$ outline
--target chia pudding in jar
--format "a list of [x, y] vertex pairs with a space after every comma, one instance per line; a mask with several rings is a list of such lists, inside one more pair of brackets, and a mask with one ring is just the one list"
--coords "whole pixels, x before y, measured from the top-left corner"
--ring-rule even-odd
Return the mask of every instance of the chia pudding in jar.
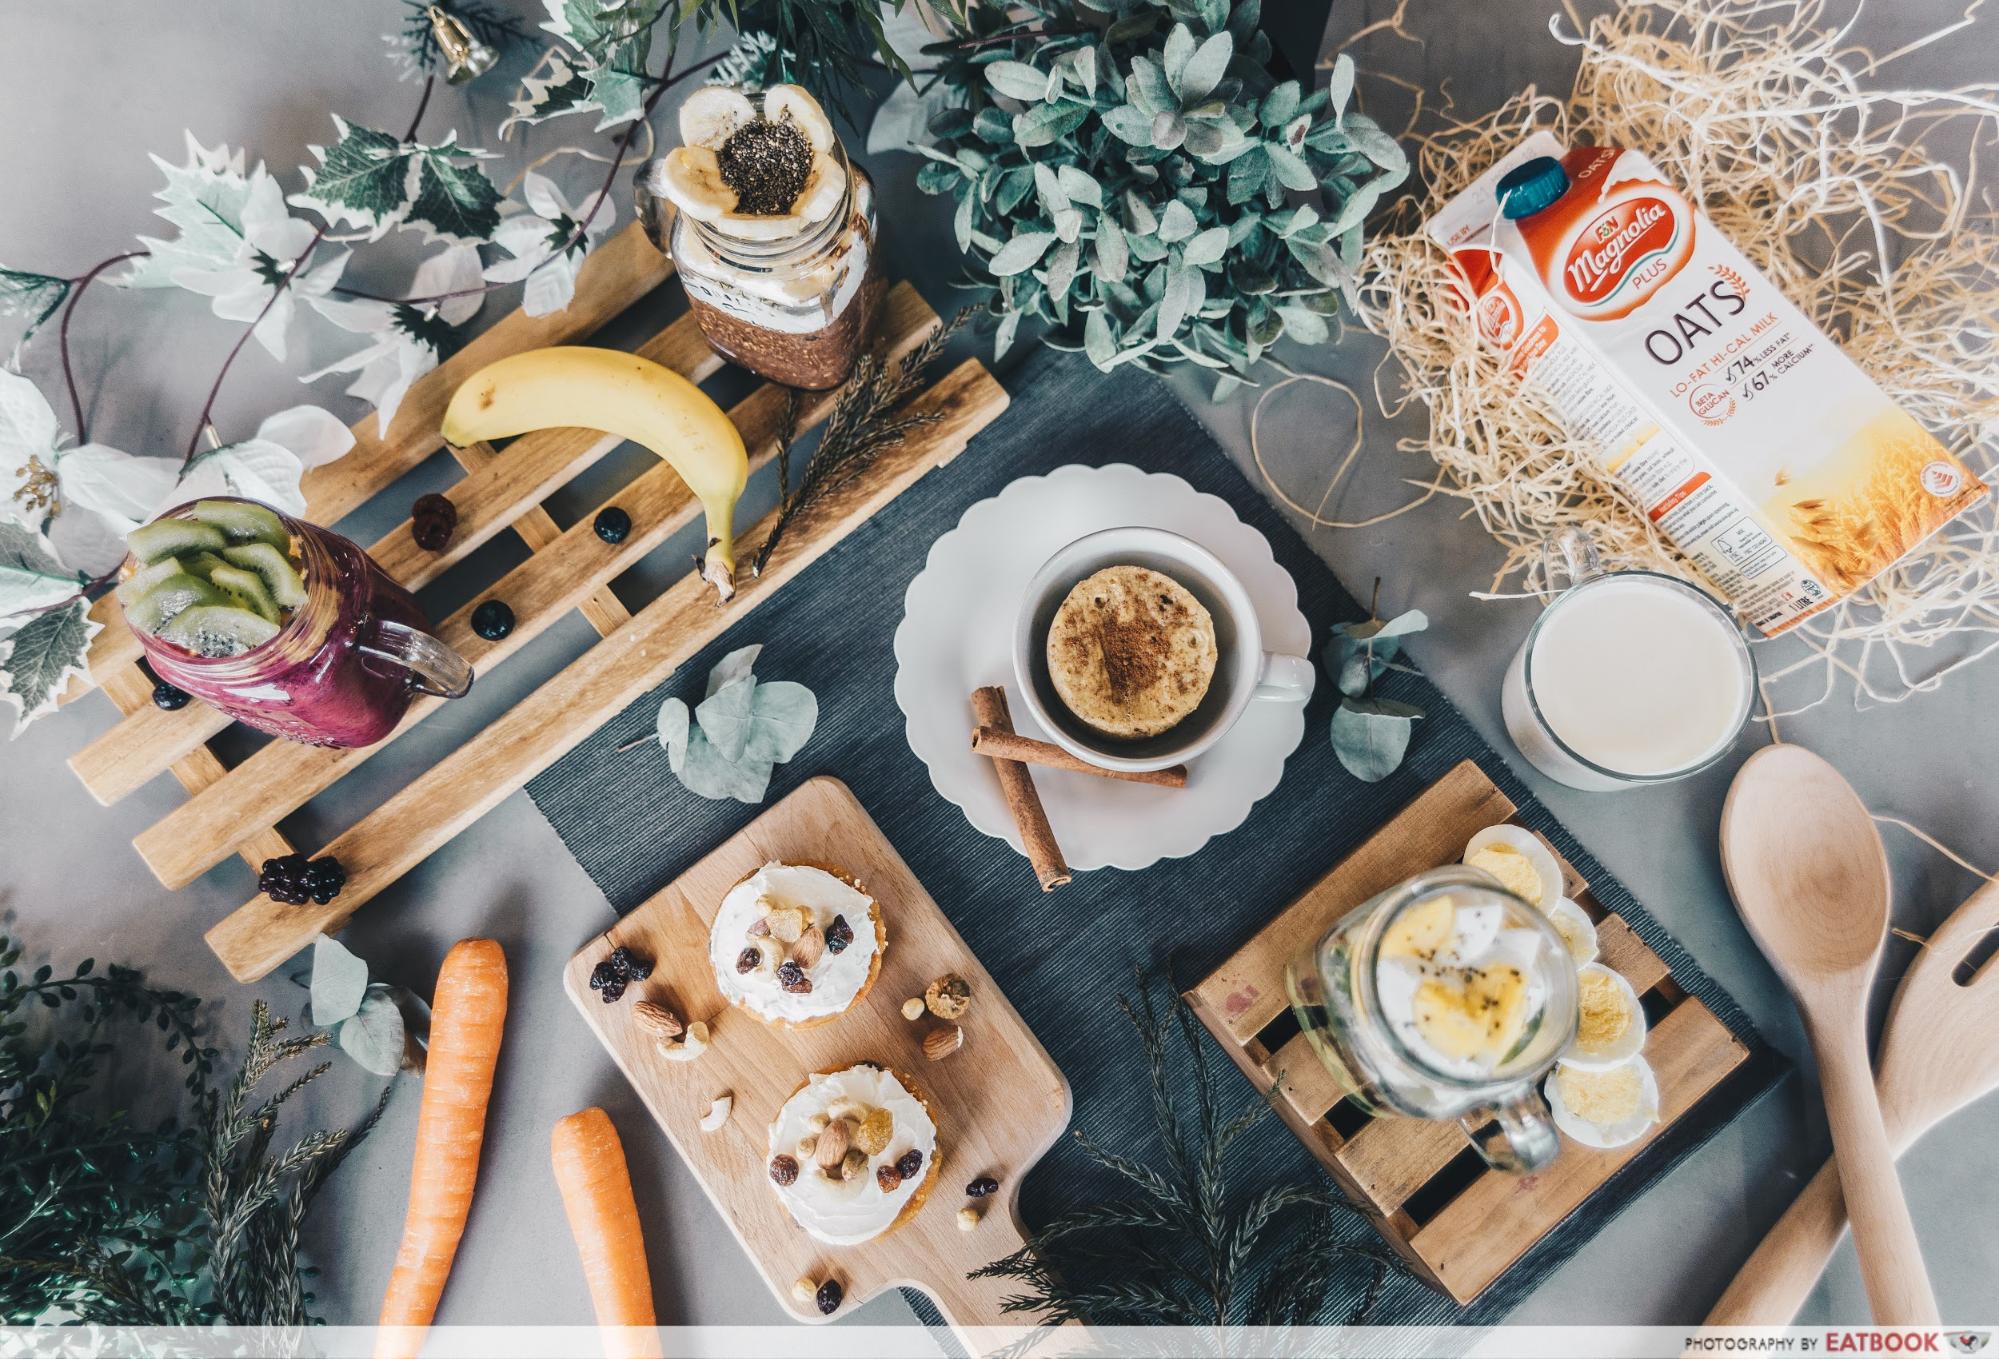
[[793, 84], [758, 92], [731, 86], [709, 86], [690, 96], [679, 113], [683, 145], [645, 167], [640, 176], [640, 197], [663, 197], [676, 208], [665, 244], [683, 281], [694, 314], [709, 344], [723, 356], [776, 383], [813, 391], [843, 383], [868, 344], [886, 287], [878, 262], [872, 183], [864, 170], [850, 163], [823, 109], [807, 91]]

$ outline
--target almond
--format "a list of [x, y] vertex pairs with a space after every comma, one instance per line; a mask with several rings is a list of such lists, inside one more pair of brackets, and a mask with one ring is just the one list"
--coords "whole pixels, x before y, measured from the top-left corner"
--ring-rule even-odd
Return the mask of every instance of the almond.
[[811, 968], [825, 955], [827, 946], [825, 936], [817, 925], [807, 926], [790, 950], [790, 958], [804, 968]]
[[971, 990], [968, 983], [955, 974], [947, 974], [933, 981], [926, 990], [924, 1002], [930, 1012], [940, 1018], [949, 1021], [956, 1021], [966, 1013], [971, 1002]]
[[823, 1169], [830, 1170], [841, 1164], [849, 1148], [850, 1140], [848, 1125], [845, 1120], [836, 1120], [829, 1123], [826, 1129], [820, 1133], [814, 1155], [815, 1163]]
[[924, 1037], [922, 1045], [925, 1056], [932, 1061], [941, 1060], [956, 1052], [963, 1046], [964, 1038], [963, 1030], [956, 1025], [946, 1024], [934, 1028]]
[[668, 1007], [655, 1001], [646, 1000], [637, 1002], [633, 1008], [633, 1015], [636, 1022], [649, 1033], [658, 1038], [675, 1038], [682, 1034], [684, 1026], [680, 1018]]

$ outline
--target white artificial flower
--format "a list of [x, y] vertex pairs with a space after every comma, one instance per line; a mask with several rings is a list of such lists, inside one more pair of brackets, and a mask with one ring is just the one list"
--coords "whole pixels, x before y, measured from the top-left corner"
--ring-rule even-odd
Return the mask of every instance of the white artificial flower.
[[9, 520], [37, 529], [48, 514], [47, 498], [54, 488], [49, 481], [55, 465], [55, 453], [63, 435], [50, 403], [27, 377], [0, 369], [0, 520]]
[[437, 366], [441, 356], [432, 338], [425, 335], [423, 323], [434, 319], [454, 327], [469, 321], [482, 306], [480, 262], [476, 246], [454, 245], [424, 261], [415, 272], [410, 294], [417, 298], [462, 293], [422, 307], [370, 300], [344, 301], [314, 299], [314, 308], [344, 330], [372, 337], [372, 343], [300, 379], [307, 383], [332, 373], [359, 374], [345, 392], [375, 405], [379, 430], [384, 436], [413, 381]]
[[573, 207], [551, 180], [536, 172], [528, 172], [523, 180], [524, 209], [510, 203], [517, 210], [501, 222], [491, 241], [509, 251], [512, 257], [486, 267], [484, 279], [504, 283], [526, 280], [521, 310], [532, 317], [565, 309], [573, 295], [577, 268], [616, 222], [616, 210], [608, 194], [591, 193], [592, 215], [585, 231], [579, 236], [580, 209]]
[[173, 269], [168, 276], [174, 285], [210, 297], [213, 313], [224, 320], [257, 321], [253, 334], [275, 359], [284, 360], [297, 297], [323, 297], [338, 280], [350, 255], [344, 251], [309, 264], [273, 299], [274, 291], [315, 239], [314, 225], [289, 213], [278, 185], [259, 164], [250, 175], [241, 208], [241, 235], [228, 262], [210, 266], [191, 265]]

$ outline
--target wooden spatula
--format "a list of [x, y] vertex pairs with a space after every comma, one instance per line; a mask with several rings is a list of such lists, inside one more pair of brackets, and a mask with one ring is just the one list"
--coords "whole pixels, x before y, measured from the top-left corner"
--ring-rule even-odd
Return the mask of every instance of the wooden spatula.
[[1872, 818], [1854, 790], [1829, 763], [1801, 747], [1779, 744], [1758, 752], [1738, 772], [1723, 806], [1720, 840], [1724, 871], [1744, 922], [1795, 998], [1817, 1059], [1841, 1182], [1875, 1322], [1880, 1325], [1938, 1325], [1939, 1319], [1875, 1090], [1867, 1039], [1868, 1004], [1889, 921], [1890, 887], [1886, 856]]
[[[1987, 884], [1962, 903], [1928, 939], [1901, 980], [1887, 1018], [1879, 1056], [1877, 1089], [1890, 1142], [1899, 1155], [1944, 1118], [1999, 1089], [1999, 959], [1988, 960], [1963, 986], [1955, 979], [1959, 968], [1999, 926], [1999, 884]], [[1771, 1230], [1706, 1319], [1706, 1325], [1787, 1325], [1795, 1318], [1837, 1246], [1846, 1226], [1846, 1211], [1835, 1161], [1828, 1160]]]

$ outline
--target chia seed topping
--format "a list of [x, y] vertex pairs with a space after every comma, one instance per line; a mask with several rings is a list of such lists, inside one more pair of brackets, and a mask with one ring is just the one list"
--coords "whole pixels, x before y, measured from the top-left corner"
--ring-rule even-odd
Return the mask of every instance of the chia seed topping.
[[808, 181], [813, 162], [811, 145], [792, 123], [759, 120], [739, 126], [716, 152], [721, 178], [737, 195], [737, 212], [771, 217], [789, 212]]

